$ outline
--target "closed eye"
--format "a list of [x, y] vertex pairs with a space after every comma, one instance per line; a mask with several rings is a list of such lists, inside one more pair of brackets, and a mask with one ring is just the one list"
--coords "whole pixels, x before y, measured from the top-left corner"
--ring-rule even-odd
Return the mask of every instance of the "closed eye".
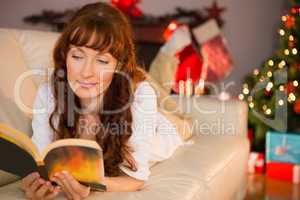
[[72, 54], [72, 58], [77, 59], [78, 60], [83, 58], [84, 57], [73, 55]]
[[108, 64], [109, 62], [104, 60], [98, 59], [97, 58], [97, 62], [98, 62], [102, 64]]

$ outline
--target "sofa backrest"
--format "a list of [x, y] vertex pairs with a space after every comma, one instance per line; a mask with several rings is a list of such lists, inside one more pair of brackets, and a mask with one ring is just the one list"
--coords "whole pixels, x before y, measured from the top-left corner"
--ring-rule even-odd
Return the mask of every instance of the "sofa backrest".
[[[13, 127], [18, 129], [31, 136], [32, 132], [31, 126], [32, 112], [32, 108], [38, 85], [47, 80], [47, 75], [52, 66], [52, 50], [59, 35], [58, 33], [10, 29], [4, 29], [0, 28], [0, 67], [1, 71], [0, 76], [0, 121], [8, 124]], [[4, 185], [17, 179], [18, 178], [0, 170], [0, 185]]]
[[[0, 88], [0, 95], [1, 101], [5, 101], [8, 107], [6, 107], [7, 111], [14, 109], [24, 114], [22, 120], [30, 121], [32, 117], [32, 111], [31, 109], [33, 104], [37, 89], [40, 84], [48, 79], [48, 74], [53, 65], [52, 62], [52, 50], [59, 35], [59, 33], [36, 31], [9, 29], [0, 29], [0, 65], [1, 69]], [[19, 120], [9, 116], [5, 116], [1, 115], [1, 120], [12, 124], [11, 125], [15, 127], [15, 123]], [[27, 129], [24, 127], [19, 127], [22, 131]], [[1, 112], [5, 112], [1, 107]]]

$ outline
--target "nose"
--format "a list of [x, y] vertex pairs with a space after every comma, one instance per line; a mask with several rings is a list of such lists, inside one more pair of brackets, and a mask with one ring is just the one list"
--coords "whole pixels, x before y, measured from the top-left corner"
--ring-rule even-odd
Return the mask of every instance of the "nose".
[[83, 78], [85, 78], [89, 77], [93, 75], [93, 66], [92, 61], [91, 59], [87, 59], [84, 64], [83, 69], [82, 67], [81, 74]]

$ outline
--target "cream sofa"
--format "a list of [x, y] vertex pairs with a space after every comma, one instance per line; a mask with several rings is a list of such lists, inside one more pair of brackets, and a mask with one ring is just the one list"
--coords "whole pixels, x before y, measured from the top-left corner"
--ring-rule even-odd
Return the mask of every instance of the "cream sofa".
[[[246, 173], [249, 150], [249, 144], [246, 136], [247, 128], [247, 106], [243, 102], [236, 100], [220, 101], [211, 97], [194, 97], [187, 102], [186, 98], [181, 105], [183, 111], [189, 114], [197, 123], [193, 130], [195, 136], [191, 139], [190, 143], [179, 148], [171, 158], [152, 167], [150, 179], [141, 191], [126, 193], [94, 193], [87, 199], [116, 200], [150, 200], [155, 199], [168, 200], [197, 200], [216, 200], [243, 199], [247, 180]], [[0, 121], [5, 122], [31, 136], [31, 113], [24, 108], [31, 108], [38, 85], [47, 77], [44, 70], [51, 66], [51, 50], [58, 35], [57, 33], [7, 29], [0, 29], [0, 66], [1, 70], [0, 87]], [[23, 193], [20, 189], [20, 182], [18, 178], [0, 170], [0, 199], [10, 200], [15, 199], [25, 199]], [[21, 87], [21, 95], [17, 95], [13, 92], [15, 87]], [[188, 110], [188, 103], [192, 104], [192, 109]], [[33, 72], [36, 76], [28, 76]], [[37, 72], [42, 74], [38, 75], [34, 69], [38, 69]], [[63, 195], [57, 198], [63, 200]], [[178, 100], [176, 95], [173, 99]]]

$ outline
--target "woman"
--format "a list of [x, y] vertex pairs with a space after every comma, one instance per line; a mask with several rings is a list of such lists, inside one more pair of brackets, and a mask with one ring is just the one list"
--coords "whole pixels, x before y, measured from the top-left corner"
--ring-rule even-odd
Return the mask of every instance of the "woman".
[[[109, 191], [135, 191], [141, 189], [150, 174], [149, 168], [156, 162], [169, 158], [178, 146], [182, 145], [184, 140], [189, 137], [182, 137], [178, 134], [178, 130], [171, 121], [176, 117], [170, 117], [170, 121], [158, 110], [156, 93], [150, 82], [147, 74], [137, 66], [134, 48], [130, 26], [127, 20], [119, 10], [105, 3], [97, 3], [84, 6], [78, 11], [67, 25], [57, 42], [53, 52], [54, 68], [50, 83], [42, 84], [38, 90], [34, 105], [35, 110], [48, 105], [47, 113], [34, 114], [32, 123], [33, 133], [32, 140], [41, 152], [49, 144], [55, 140], [66, 138], [81, 138], [95, 140], [103, 148], [105, 171], [104, 183]], [[80, 184], [67, 172], [59, 172], [51, 179], [59, 185], [54, 187], [48, 182], [39, 177], [38, 173], [29, 174], [22, 181], [22, 187], [28, 199], [52, 199], [62, 191], [68, 199], [81, 199], [87, 197], [90, 193], [90, 188]], [[100, 126], [109, 127], [100, 130]], [[117, 129], [110, 125], [118, 125]], [[99, 126], [95, 128], [95, 124]]]

